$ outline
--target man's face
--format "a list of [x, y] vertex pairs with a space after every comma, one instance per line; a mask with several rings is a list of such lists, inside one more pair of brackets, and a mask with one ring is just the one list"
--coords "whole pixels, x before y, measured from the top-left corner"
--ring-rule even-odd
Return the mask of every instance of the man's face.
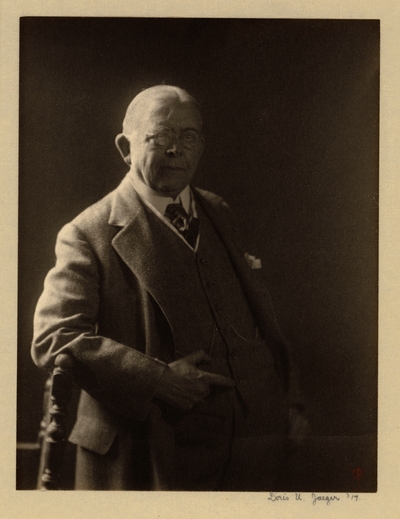
[[[162, 195], [175, 197], [191, 182], [203, 150], [203, 139], [201, 135], [201, 118], [199, 113], [192, 103], [178, 103], [166, 102], [161, 105], [157, 104], [150, 105], [149, 110], [143, 117], [134, 133], [130, 137], [131, 169], [143, 182]], [[193, 146], [191, 138], [196, 142], [196, 135], [201, 137]]]

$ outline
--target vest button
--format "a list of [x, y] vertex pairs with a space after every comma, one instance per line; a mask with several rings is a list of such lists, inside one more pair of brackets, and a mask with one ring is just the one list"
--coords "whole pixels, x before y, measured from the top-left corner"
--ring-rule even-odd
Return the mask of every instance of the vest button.
[[207, 264], [208, 262], [205, 258], [201, 258], [200, 261], [203, 265]]

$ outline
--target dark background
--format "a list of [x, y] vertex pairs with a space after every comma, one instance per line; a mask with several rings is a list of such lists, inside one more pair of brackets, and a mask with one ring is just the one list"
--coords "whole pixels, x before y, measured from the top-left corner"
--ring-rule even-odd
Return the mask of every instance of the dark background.
[[[42, 411], [42, 394], [46, 376], [33, 365], [29, 354], [34, 309], [47, 271], [53, 266], [55, 236], [62, 225], [117, 186], [127, 170], [114, 145], [128, 102], [143, 88], [164, 82], [185, 88], [200, 101], [205, 123], [206, 147], [195, 184], [218, 193], [234, 208], [249, 239], [249, 253], [261, 256], [282, 329], [292, 342], [313, 429], [311, 438], [295, 457], [288, 473], [286, 490], [323, 491], [372, 491], [376, 490], [378, 208], [379, 52], [379, 21], [366, 20], [158, 19], [65, 18], [21, 18], [20, 160], [18, 406], [18, 442], [35, 442]], [[20, 451], [16, 487], [29, 489], [34, 480], [35, 454]]]

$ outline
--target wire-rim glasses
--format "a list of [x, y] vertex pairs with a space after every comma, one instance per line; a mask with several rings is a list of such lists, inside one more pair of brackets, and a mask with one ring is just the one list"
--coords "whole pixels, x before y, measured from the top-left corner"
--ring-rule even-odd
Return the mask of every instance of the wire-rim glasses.
[[154, 144], [157, 146], [170, 146], [174, 139], [178, 139], [183, 147], [189, 149], [197, 148], [201, 144], [202, 140], [202, 135], [197, 130], [193, 129], [187, 129], [180, 132], [179, 134], [171, 129], [165, 128], [151, 135], [147, 135], [147, 140], [154, 140]]

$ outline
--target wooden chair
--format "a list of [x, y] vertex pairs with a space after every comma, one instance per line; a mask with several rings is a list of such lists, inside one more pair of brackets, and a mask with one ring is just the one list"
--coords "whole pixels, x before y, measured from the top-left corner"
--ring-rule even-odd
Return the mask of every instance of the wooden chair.
[[44, 402], [44, 413], [39, 434], [39, 440], [41, 443], [41, 454], [39, 467], [38, 484], [38, 488], [42, 490], [60, 490], [60, 475], [67, 437], [67, 433], [65, 423], [65, 419], [68, 414], [68, 405], [72, 397], [73, 387], [73, 370], [74, 362], [72, 357], [67, 354], [59, 354], [55, 360], [55, 367], [51, 376], [46, 383]]

